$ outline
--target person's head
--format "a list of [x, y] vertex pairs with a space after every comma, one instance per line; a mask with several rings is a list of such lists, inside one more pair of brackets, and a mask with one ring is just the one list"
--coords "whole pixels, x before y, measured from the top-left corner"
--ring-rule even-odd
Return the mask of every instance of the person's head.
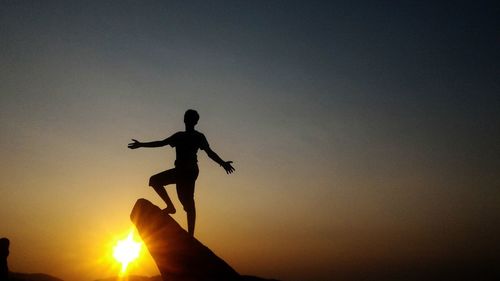
[[184, 117], [184, 124], [185, 122], [186, 126], [190, 126], [194, 127], [198, 122], [199, 118], [199, 115], [196, 110], [190, 109], [186, 111]]
[[4, 258], [8, 256], [9, 252], [9, 246], [10, 242], [9, 239], [5, 238], [1, 238], [0, 241], [0, 256], [4, 257]]

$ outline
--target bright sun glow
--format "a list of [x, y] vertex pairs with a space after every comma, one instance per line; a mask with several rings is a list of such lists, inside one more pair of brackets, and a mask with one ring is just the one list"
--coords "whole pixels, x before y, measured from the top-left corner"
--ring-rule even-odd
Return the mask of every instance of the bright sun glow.
[[116, 244], [113, 249], [113, 256], [117, 261], [121, 263], [122, 266], [121, 270], [121, 274], [125, 274], [129, 263], [133, 261], [138, 258], [141, 247], [141, 243], [133, 240], [133, 230], [131, 230], [127, 238], [120, 240]]

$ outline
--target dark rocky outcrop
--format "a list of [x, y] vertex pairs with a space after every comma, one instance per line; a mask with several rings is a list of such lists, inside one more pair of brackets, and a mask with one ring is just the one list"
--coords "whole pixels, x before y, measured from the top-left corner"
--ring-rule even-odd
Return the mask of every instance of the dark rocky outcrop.
[[211, 281], [215, 280], [226, 281], [257, 280], [265, 280], [260, 278], [240, 276], [235, 270], [195, 238], [190, 236], [172, 217], [150, 202], [144, 199], [139, 199], [136, 203], [130, 216], [144, 242], [157, 265], [164, 281]]

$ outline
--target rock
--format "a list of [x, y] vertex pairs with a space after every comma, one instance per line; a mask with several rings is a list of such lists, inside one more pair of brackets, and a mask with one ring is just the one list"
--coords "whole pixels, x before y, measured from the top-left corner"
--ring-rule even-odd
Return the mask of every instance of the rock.
[[161, 209], [145, 199], [139, 199], [136, 203], [130, 216], [132, 221], [135, 225], [142, 239], [156, 263], [164, 281], [208, 281], [219, 280], [223, 281], [242, 280], [241, 276], [223, 260], [217, 256], [208, 248], [201, 243], [195, 238], [190, 236], [169, 214], [162, 212]]

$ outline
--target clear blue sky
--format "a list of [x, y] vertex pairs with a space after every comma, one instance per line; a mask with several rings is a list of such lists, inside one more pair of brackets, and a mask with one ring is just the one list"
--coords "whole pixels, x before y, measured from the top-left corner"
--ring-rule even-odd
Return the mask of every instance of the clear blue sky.
[[[130, 138], [157, 141], [183, 129], [182, 116], [187, 108], [196, 108], [202, 117], [197, 128], [206, 135], [213, 149], [225, 159], [234, 161], [238, 173], [229, 176], [200, 151], [201, 172], [196, 193], [199, 214], [197, 236], [239, 272], [287, 280], [327, 280], [338, 271], [370, 267], [410, 266], [415, 263], [438, 264], [488, 259], [500, 250], [500, 158], [499, 7], [494, 2], [430, 1], [224, 1], [2, 1], [0, 5], [0, 148], [0, 236], [10, 237], [12, 244], [9, 265], [13, 271], [50, 273], [66, 280], [84, 281], [105, 277], [105, 265], [98, 262], [112, 236], [125, 232], [131, 225], [127, 217], [136, 199], [142, 196], [162, 206], [146, 182], [150, 175], [173, 166], [175, 154], [170, 148], [130, 151], [125, 147]], [[158, 274], [151, 261], [145, 259], [136, 274]], [[180, 211], [175, 217], [183, 224], [184, 216]]]

